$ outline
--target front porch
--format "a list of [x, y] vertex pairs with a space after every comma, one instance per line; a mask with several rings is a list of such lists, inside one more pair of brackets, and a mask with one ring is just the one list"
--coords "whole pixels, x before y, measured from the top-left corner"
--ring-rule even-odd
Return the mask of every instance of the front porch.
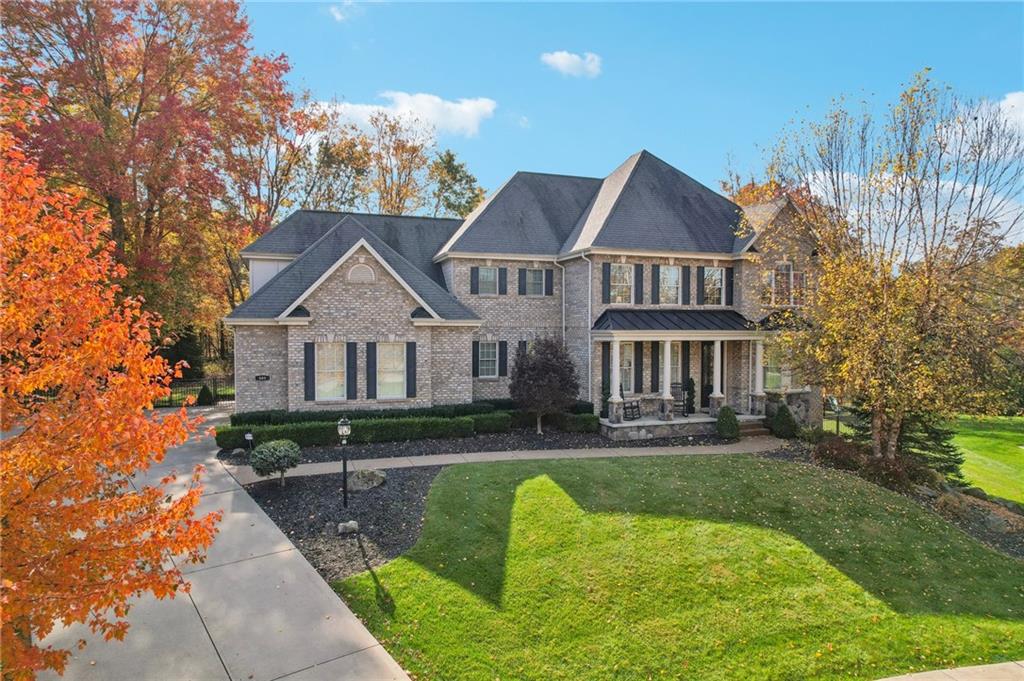
[[[699, 413], [684, 417], [678, 417], [669, 421], [649, 416], [634, 420], [614, 423], [608, 418], [600, 418], [600, 429], [603, 436], [615, 441], [623, 441], [708, 435], [715, 433], [717, 418], [704, 413]], [[736, 416], [742, 429], [746, 423], [750, 426], [760, 426], [765, 418], [760, 415], [742, 414]]]

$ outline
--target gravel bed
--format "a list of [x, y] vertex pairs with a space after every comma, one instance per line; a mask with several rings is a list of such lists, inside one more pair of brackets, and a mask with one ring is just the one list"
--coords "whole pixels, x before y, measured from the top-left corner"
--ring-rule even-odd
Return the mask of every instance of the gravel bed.
[[[720, 444], [724, 441], [714, 435], [704, 435], [619, 442], [610, 440], [597, 433], [568, 433], [552, 430], [538, 436], [533, 430], [523, 429], [504, 433], [482, 434], [464, 438], [414, 440], [402, 442], [389, 442], [347, 445], [346, 449], [349, 460], [459, 453], [524, 450], [573, 449], [589, 449], [623, 447], [658, 447]], [[336, 447], [304, 447], [301, 452], [301, 463], [316, 463], [340, 460], [340, 449]], [[248, 464], [247, 457], [233, 457], [230, 450], [221, 450], [218, 455], [220, 459], [233, 464]]]
[[[276, 480], [263, 481], [246, 486], [246, 490], [296, 546], [326, 581], [341, 579], [381, 565], [409, 550], [418, 540], [422, 527], [426, 496], [433, 481], [443, 466], [387, 470], [384, 484], [369, 490], [349, 493], [348, 509], [342, 507], [341, 474], [334, 474], [289, 478], [283, 489]], [[338, 522], [358, 520], [361, 537], [340, 536], [337, 531]]]

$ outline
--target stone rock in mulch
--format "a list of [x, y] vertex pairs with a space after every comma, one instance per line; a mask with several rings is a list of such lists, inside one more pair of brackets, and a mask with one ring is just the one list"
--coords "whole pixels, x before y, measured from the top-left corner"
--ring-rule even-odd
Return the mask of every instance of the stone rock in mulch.
[[338, 523], [337, 527], [337, 531], [339, 535], [359, 533], [359, 526], [358, 521], [347, 521]]
[[988, 495], [981, 488], [975, 487], [967, 487], [961, 490], [962, 493], [979, 499], [986, 500], [988, 499]]
[[240, 458], [244, 459], [247, 458], [248, 454], [246, 450], [242, 448], [236, 448], [231, 451], [231, 456], [234, 460], [234, 458]]
[[989, 500], [994, 502], [1014, 513], [1020, 515], [1024, 515], [1024, 505], [1018, 503], [1010, 500], [997, 498], [990, 498]]
[[995, 514], [988, 514], [983, 521], [987, 531], [999, 533], [1005, 533], [1009, 527], [1009, 523], [1001, 517]]
[[931, 499], [936, 499], [940, 496], [939, 492], [931, 488], [924, 485], [914, 485], [914, 491], [919, 495]]
[[1006, 554], [1018, 558], [1024, 558], [1024, 517], [1016, 515], [993, 501], [979, 499], [972, 496], [953, 492], [944, 494], [933, 502], [923, 502], [939, 514], [973, 537]]
[[383, 470], [367, 469], [351, 472], [348, 476], [348, 487], [350, 491], [365, 491], [381, 485], [386, 481], [386, 474]]

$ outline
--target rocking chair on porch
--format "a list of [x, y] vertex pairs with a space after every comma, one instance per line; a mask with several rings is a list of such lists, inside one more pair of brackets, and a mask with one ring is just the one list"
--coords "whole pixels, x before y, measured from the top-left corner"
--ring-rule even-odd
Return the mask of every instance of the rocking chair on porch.
[[676, 383], [670, 384], [670, 391], [673, 398], [673, 407], [672, 411], [673, 415], [680, 415], [685, 417], [689, 415], [686, 405], [687, 402], [683, 383]]

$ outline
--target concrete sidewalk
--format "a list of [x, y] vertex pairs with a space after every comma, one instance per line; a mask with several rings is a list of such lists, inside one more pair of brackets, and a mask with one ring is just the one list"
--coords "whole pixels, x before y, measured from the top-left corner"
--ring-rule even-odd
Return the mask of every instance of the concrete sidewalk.
[[[139, 478], [138, 483], [154, 484], [174, 469], [180, 476], [166, 488], [170, 495], [185, 490], [193, 465], [201, 462], [207, 469], [199, 514], [221, 509], [224, 513], [220, 530], [203, 563], [182, 569], [192, 586], [191, 592], [161, 602], [150, 596], [140, 599], [127, 617], [131, 626], [124, 642], [105, 642], [81, 625], [57, 629], [43, 642], [74, 650], [64, 679], [107, 681], [123, 680], [142, 681], [269, 681], [286, 678], [290, 681], [408, 679], [406, 674], [216, 458], [217, 447], [210, 437], [200, 434], [187, 443], [168, 452], [165, 462]], [[227, 412], [208, 408], [208, 423], [223, 419]], [[89, 642], [85, 650], [74, 649], [79, 638]], [[57, 679], [50, 673], [40, 678]]]
[[[390, 457], [349, 461], [349, 470], [399, 468], [499, 461], [603, 458], [755, 453], [774, 450], [786, 442], [771, 436], [758, 436], [723, 445], [666, 446], [662, 447], [616, 447], [584, 449], [519, 450], [429, 455], [409, 457]], [[295, 477], [339, 473], [343, 470], [341, 460], [330, 462], [301, 464], [287, 472], [285, 477]], [[223, 464], [238, 482], [244, 485], [264, 479], [256, 475], [250, 466]]]
[[924, 672], [891, 677], [881, 681], [1024, 681], [1024, 661], [995, 664]]

